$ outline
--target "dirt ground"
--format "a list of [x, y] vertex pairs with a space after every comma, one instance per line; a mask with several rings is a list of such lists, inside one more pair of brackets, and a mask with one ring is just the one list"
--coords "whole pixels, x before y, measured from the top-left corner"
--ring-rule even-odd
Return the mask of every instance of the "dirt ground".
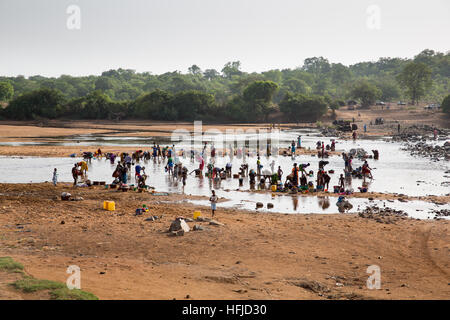
[[[424, 105], [422, 104], [419, 106], [401, 106], [391, 105], [389, 109], [383, 108], [382, 110], [381, 106], [373, 106], [369, 109], [348, 110], [347, 107], [343, 107], [336, 111], [337, 119], [350, 120], [355, 119], [355, 123], [359, 126], [358, 131], [361, 136], [363, 129], [363, 125], [367, 124], [367, 132], [363, 135], [372, 136], [380, 136], [396, 134], [398, 123], [401, 127], [401, 130], [406, 127], [413, 125], [426, 125], [435, 126], [441, 128], [450, 128], [450, 118], [441, 112], [426, 110], [423, 109]], [[383, 118], [386, 123], [383, 125], [375, 125], [375, 118]], [[372, 120], [372, 125], [369, 124]]]
[[[67, 278], [66, 267], [75, 264], [81, 268], [82, 289], [93, 293], [101, 299], [391, 299], [448, 299], [450, 295], [450, 220], [426, 221], [406, 219], [387, 224], [349, 214], [323, 215], [297, 215], [260, 213], [245, 211], [219, 209], [215, 218], [224, 226], [212, 226], [205, 222], [189, 222], [190, 227], [197, 223], [208, 228], [203, 231], [192, 231], [180, 237], [171, 237], [165, 233], [176, 216], [192, 217], [194, 210], [200, 210], [203, 216], [210, 217], [208, 208], [175, 203], [182, 195], [155, 196], [148, 193], [122, 192], [96, 187], [88, 189], [62, 185], [57, 187], [47, 184], [25, 184], [21, 185], [0, 185], [0, 256], [9, 256], [24, 264], [26, 271], [34, 277], [64, 282]], [[381, 270], [381, 290], [371, 290], [366, 287], [367, 269], [371, 265], [378, 265]], [[69, 191], [74, 196], [82, 196], [84, 201], [62, 201], [58, 198], [62, 191]], [[113, 200], [116, 204], [116, 212], [102, 210], [102, 200]], [[151, 209], [143, 216], [135, 216], [134, 211], [144, 203]], [[163, 216], [155, 221], [144, 221], [150, 215]]]
[[[189, 232], [180, 237], [170, 237], [166, 232], [174, 218], [181, 216], [192, 218], [194, 210], [200, 210], [203, 216], [210, 217], [209, 208], [177, 202], [183, 199], [183, 195], [158, 196], [147, 193], [119, 192], [101, 187], [76, 188], [64, 183], [55, 187], [48, 183], [36, 184], [0, 184], [0, 256], [10, 256], [24, 265], [27, 273], [37, 278], [66, 282], [68, 265], [78, 265], [81, 269], [81, 288], [104, 299], [450, 299], [450, 221], [403, 219], [379, 222], [353, 214], [316, 215], [263, 213], [221, 208], [219, 201], [216, 219], [225, 225], [214, 226], [204, 222], [188, 222], [191, 228], [196, 224], [204, 226], [206, 230]], [[146, 136], [167, 135], [176, 127], [192, 130], [192, 124], [145, 122], [106, 122], [49, 121], [44, 123], [24, 123], [0, 122], [0, 141], [31, 141], [52, 137], [91, 133], [102, 133], [110, 135]], [[382, 116], [388, 123], [384, 126], [369, 126], [369, 135], [387, 135], [395, 132], [397, 120], [403, 125], [419, 123], [450, 127], [441, 114], [414, 109], [394, 110], [337, 111], [338, 119], [355, 119], [358, 125]], [[97, 146], [80, 146], [73, 147], [45, 146], [24, 147], [0, 146], [0, 155], [66, 156], [82, 151], [95, 151]], [[377, 265], [381, 270], [381, 290], [367, 289], [367, 267]], [[0, 299], [34, 299], [7, 290], [5, 284], [14, 280], [1, 276], [0, 281]], [[268, 128], [264, 125], [203, 126], [203, 130], [210, 128]], [[62, 191], [71, 192], [74, 197], [83, 197], [84, 201], [60, 201]], [[379, 199], [397, 199], [399, 195], [367, 194], [354, 195]], [[103, 200], [115, 201], [117, 210], [109, 212], [102, 209]], [[151, 210], [142, 216], [134, 216], [135, 210], [145, 203]], [[427, 201], [450, 202], [447, 196], [422, 198]], [[101, 147], [103, 152], [124, 151], [125, 147]], [[316, 124], [284, 124], [284, 128], [311, 126]], [[151, 215], [159, 216], [156, 221], [144, 221]]]
[[[92, 121], [47, 120], [46, 122], [32, 121], [27, 122], [21, 121], [0, 121], [0, 135], [1, 141], [16, 140], [22, 138], [34, 138], [66, 136], [79, 134], [98, 133], [102, 133], [119, 136], [134, 136], [138, 137], [145, 136], [170, 136], [175, 129], [184, 129], [190, 132], [194, 132], [194, 123], [190, 122], [160, 122], [144, 120], [140, 121], [127, 120], [116, 122], [104, 120]], [[203, 132], [212, 129], [216, 129], [224, 131], [228, 129], [232, 130], [265, 129], [270, 129], [270, 124], [205, 124], [201, 125]]]

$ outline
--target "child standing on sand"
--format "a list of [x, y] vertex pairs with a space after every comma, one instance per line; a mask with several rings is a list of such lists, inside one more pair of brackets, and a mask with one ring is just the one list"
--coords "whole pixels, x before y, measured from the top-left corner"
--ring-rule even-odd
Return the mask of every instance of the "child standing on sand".
[[212, 195], [209, 200], [210, 200], [211, 204], [212, 216], [213, 218], [216, 210], [216, 204], [218, 200], [218, 198], [215, 194], [215, 192], [216, 191], [212, 190]]
[[57, 170], [58, 169], [54, 168], [53, 176], [52, 180], [55, 187], [57, 184], [58, 175]]

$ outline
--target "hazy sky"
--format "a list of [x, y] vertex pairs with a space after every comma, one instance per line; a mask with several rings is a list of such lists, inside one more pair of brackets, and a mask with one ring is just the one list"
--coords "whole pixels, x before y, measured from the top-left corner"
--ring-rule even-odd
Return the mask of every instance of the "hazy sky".
[[[444, 52], [450, 50], [450, 0], [248, 0], [0, 0], [0, 75], [31, 75], [58, 76], [62, 74], [79, 75], [99, 74], [103, 71], [120, 67], [134, 69], [139, 72], [148, 71], [156, 74], [178, 70], [185, 72], [190, 65], [197, 64], [203, 69], [214, 68], [220, 71], [226, 62], [240, 60], [244, 71], [261, 71], [278, 68], [292, 68], [302, 65], [304, 58], [315, 56], [324, 56], [332, 62], [341, 62], [347, 65], [362, 61], [376, 60], [380, 57], [411, 57], [426, 48]], [[71, 4], [80, 8], [80, 29], [69, 29], [66, 24], [68, 19], [76, 25], [76, 16], [66, 11]]]

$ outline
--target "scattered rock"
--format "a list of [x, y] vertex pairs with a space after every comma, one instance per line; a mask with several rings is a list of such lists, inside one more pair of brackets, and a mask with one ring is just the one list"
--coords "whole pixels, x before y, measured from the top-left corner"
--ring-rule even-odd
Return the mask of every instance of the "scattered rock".
[[62, 192], [61, 195], [61, 200], [66, 201], [68, 201], [70, 199], [71, 195], [70, 193], [66, 192]]
[[169, 227], [169, 232], [176, 232], [182, 230], [184, 236], [184, 232], [186, 232], [186, 233], [190, 231], [190, 229], [188, 225], [183, 218], [179, 217], [180, 218], [176, 218], [171, 224], [170, 229]]
[[199, 225], [194, 225], [193, 230], [196, 231], [203, 231], [207, 229], [203, 226]]
[[211, 225], [218, 226], [224, 226], [224, 224], [214, 220], [211, 220], [209, 224]]
[[143, 221], [155, 221], [159, 219], [161, 219], [162, 215], [161, 217], [155, 216], [151, 216], [147, 218]]
[[358, 216], [362, 218], [370, 219], [374, 220], [379, 223], [394, 224], [399, 220], [407, 219], [408, 214], [401, 210], [395, 210], [391, 208], [387, 207], [380, 208], [376, 205], [366, 207], [363, 211], [358, 213]]
[[302, 279], [301, 279], [294, 281], [290, 281], [291, 284], [311, 291], [315, 293], [320, 293], [329, 292], [330, 290], [324, 285], [316, 281], [312, 280]]
[[185, 231], [181, 229], [182, 230], [174, 231], [170, 232], [169, 235], [170, 236], [184, 236], [185, 232]]
[[198, 217], [197, 217], [196, 221], [203, 222], [210, 222], [211, 220], [210, 218], [200, 217], [202, 216]]

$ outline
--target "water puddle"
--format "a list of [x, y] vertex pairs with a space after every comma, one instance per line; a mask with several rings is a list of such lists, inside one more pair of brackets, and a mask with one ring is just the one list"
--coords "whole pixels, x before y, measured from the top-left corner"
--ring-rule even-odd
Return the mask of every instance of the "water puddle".
[[[223, 208], [237, 208], [254, 212], [275, 213], [298, 214], [334, 214], [339, 213], [336, 203], [338, 198], [334, 196], [310, 196], [292, 195], [270, 196], [259, 194], [251, 194], [245, 199], [237, 199], [232, 195], [230, 200], [218, 203], [218, 209]], [[395, 200], [388, 201], [386, 200], [369, 200], [365, 198], [348, 198], [349, 202], [354, 206], [346, 213], [356, 213], [366, 208], [366, 207], [375, 205], [381, 208], [388, 207], [395, 210], [401, 210], [407, 213], [409, 217], [417, 219], [432, 219], [435, 215], [432, 210], [450, 209], [450, 205], [439, 205], [429, 202], [414, 200], [406, 203]], [[184, 202], [196, 205], [207, 206], [210, 204], [208, 200], [192, 200], [186, 199]], [[256, 202], [263, 202], [264, 208], [256, 208]], [[273, 208], [269, 209], [266, 205], [272, 202]], [[450, 219], [450, 217], [442, 217], [445, 219]]]

